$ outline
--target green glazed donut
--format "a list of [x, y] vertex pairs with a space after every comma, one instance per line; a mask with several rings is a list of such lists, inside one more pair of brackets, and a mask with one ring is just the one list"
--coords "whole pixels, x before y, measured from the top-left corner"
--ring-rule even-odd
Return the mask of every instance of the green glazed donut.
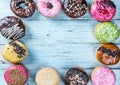
[[100, 23], [96, 26], [94, 30], [94, 34], [95, 36], [98, 40], [99, 41], [102, 43], [112, 43], [113, 42], [119, 37], [120, 33], [119, 27], [115, 24], [111, 22], [104, 22]]

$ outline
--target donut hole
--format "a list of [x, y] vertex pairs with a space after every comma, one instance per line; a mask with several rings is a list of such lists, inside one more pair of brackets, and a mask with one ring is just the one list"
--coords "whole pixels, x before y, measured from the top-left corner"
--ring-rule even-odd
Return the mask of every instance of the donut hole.
[[27, 7], [27, 4], [26, 6], [25, 2], [21, 2], [17, 4], [18, 7], [24, 9], [28, 8]]
[[53, 7], [53, 5], [52, 4], [48, 2], [47, 4], [47, 8], [52, 9]]

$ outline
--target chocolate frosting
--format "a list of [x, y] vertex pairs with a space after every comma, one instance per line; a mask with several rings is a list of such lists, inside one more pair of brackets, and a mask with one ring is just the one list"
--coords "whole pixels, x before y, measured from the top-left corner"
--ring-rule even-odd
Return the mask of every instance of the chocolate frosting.
[[[18, 16], [22, 18], [26, 18], [32, 16], [35, 11], [35, 2], [34, 4], [33, 0], [11, 0], [10, 6], [13, 12]], [[25, 4], [26, 6], [26, 8], [25, 9], [21, 7], [20, 8], [20, 4]]]
[[102, 46], [97, 50], [102, 52], [109, 56], [115, 57], [117, 57], [115, 58], [120, 57], [120, 51], [116, 50], [115, 51], [111, 49], [108, 48], [108, 49], [103, 46]]
[[14, 47], [14, 51], [18, 54], [18, 58], [23, 58], [23, 57], [25, 54], [26, 50], [14, 41], [10, 42], [10, 45]]
[[[97, 5], [98, 5], [97, 9], [100, 11], [98, 12], [108, 13], [107, 7], [108, 9], [108, 7], [116, 9], [116, 7], [114, 3], [110, 0], [98, 0], [100, 1], [96, 1]], [[99, 7], [99, 5], [100, 5], [100, 6]], [[104, 9], [104, 12], [103, 11]]]
[[7, 38], [12, 40], [16, 40], [24, 36], [25, 34], [25, 27], [22, 21], [20, 21], [22, 20], [13, 16], [8, 16], [4, 18], [0, 21], [0, 30], [2, 35]]
[[89, 77], [86, 72], [85, 72], [82, 70], [78, 68], [72, 68], [68, 70], [66, 74], [64, 79], [65, 85], [87, 85], [88, 81], [89, 81]]
[[70, 17], [73, 18], [77, 18], [83, 16], [86, 12], [88, 7], [87, 4], [86, 0], [64, 0], [63, 5], [64, 12]]
[[96, 4], [101, 4], [103, 6], [107, 6], [112, 8], [116, 8], [115, 4], [110, 0], [101, 0], [96, 2], [98, 3]]

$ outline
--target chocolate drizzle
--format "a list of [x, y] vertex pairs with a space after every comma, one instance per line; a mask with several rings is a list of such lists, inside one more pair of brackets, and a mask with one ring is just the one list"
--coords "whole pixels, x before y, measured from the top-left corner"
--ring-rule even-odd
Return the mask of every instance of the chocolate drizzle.
[[78, 68], [72, 68], [68, 70], [66, 74], [64, 79], [65, 85], [87, 85], [88, 81], [89, 81], [89, 77], [86, 72], [85, 72], [82, 70]]
[[113, 58], [117, 57], [115, 58], [120, 57], [120, 52], [116, 50], [117, 51], [111, 50], [113, 49], [106, 48], [103, 46], [102, 46], [97, 50], [102, 52], [109, 56], [112, 56]]
[[116, 8], [115, 4], [110, 0], [103, 0], [102, 3], [103, 3], [109, 7], [114, 8]]
[[63, 9], [64, 7], [64, 11], [69, 17], [73, 18], [77, 18], [83, 16], [86, 12], [88, 7], [87, 4], [86, 0], [64, 0], [63, 6], [64, 4]]
[[[98, 6], [98, 10], [100, 11], [104, 10], [109, 8], [107, 7], [116, 8], [115, 4], [110, 0], [99, 0], [101, 1], [96, 1], [96, 2]], [[100, 5], [100, 6], [99, 7], [99, 5]]]
[[24, 36], [25, 34], [25, 27], [22, 21], [20, 21], [22, 20], [13, 16], [8, 16], [4, 18], [0, 21], [0, 28], [1, 34], [5, 37], [9, 39], [16, 40]]
[[14, 47], [14, 51], [19, 55], [16, 57], [20, 58], [24, 58], [22, 57], [26, 54], [25, 53], [26, 50], [20, 46], [14, 41], [9, 44]]

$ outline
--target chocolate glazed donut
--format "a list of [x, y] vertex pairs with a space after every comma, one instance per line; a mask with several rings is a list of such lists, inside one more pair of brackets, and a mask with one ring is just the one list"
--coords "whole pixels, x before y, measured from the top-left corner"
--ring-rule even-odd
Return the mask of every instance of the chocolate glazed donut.
[[67, 16], [71, 17], [72, 18], [78, 18], [82, 16], [87, 12], [88, 6], [86, 0], [64, 0], [63, 5], [63, 9]]
[[64, 78], [64, 81], [65, 85], [87, 85], [89, 80], [89, 76], [88, 75], [82, 68], [78, 67], [73, 67], [75, 68], [70, 68], [67, 72]]
[[[16, 15], [22, 18], [26, 18], [32, 16], [35, 11], [35, 2], [34, 4], [33, 0], [11, 0], [11, 1], [10, 5], [11, 9], [15, 14]], [[20, 5], [24, 4], [26, 7], [27, 8], [25, 8]]]
[[22, 20], [16, 17], [12, 16], [6, 16], [8, 17], [4, 17], [4, 18], [0, 20], [0, 31], [2, 35], [6, 38], [13, 40], [16, 40], [21, 38], [26, 35], [25, 34], [26, 29], [25, 31], [25, 26], [22, 21]]

